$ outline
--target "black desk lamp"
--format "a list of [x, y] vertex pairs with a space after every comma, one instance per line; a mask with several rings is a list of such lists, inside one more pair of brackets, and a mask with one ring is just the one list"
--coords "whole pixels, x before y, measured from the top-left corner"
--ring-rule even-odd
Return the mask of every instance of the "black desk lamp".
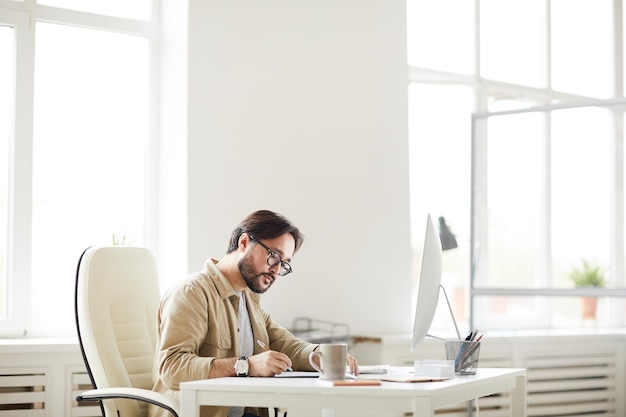
[[448, 227], [445, 222], [445, 217], [439, 217], [439, 232], [442, 248], [443, 251], [451, 249], [459, 247], [458, 246], [456, 239]]

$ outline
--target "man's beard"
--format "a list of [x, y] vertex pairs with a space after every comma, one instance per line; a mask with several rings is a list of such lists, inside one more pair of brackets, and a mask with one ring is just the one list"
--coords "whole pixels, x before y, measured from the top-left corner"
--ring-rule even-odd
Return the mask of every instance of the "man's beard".
[[262, 294], [270, 288], [274, 281], [273, 276], [269, 285], [266, 289], [262, 286], [260, 281], [266, 276], [272, 274], [257, 274], [248, 255], [246, 256], [238, 262], [238, 267], [241, 274], [249, 289], [256, 293]]

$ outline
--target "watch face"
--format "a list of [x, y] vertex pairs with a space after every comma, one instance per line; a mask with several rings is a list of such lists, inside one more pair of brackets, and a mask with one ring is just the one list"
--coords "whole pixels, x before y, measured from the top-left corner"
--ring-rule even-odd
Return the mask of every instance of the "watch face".
[[239, 375], [247, 375], [248, 371], [248, 363], [247, 359], [240, 359], [236, 361], [235, 366], [236, 374]]

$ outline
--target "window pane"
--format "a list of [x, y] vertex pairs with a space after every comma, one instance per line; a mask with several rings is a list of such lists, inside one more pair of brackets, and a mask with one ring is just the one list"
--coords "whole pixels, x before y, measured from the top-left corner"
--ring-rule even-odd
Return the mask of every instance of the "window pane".
[[613, 96], [612, 87], [613, 70], [612, 49], [612, 0], [552, 0], [552, 85], [555, 90], [570, 93], [602, 98], [609, 98]]
[[552, 265], [555, 286], [572, 287], [572, 282], [567, 276], [574, 266], [580, 266], [581, 259], [585, 259], [609, 271], [609, 261], [610, 188], [611, 150], [610, 128], [611, 122], [609, 111], [597, 108], [580, 108], [580, 109], [553, 111], [552, 122]]
[[44, 5], [91, 13], [107, 15], [118, 17], [146, 20], [150, 18], [150, 0], [38, 0], [39, 4]]
[[465, 0], [407, 0], [407, 23], [408, 61], [409, 65], [449, 72], [472, 75], [474, 62], [473, 56], [474, 12], [473, 2]]
[[0, 168], [0, 213], [0, 319], [6, 318], [7, 312], [7, 260], [8, 228], [9, 219], [8, 214], [9, 167], [11, 166], [9, 156], [9, 143], [13, 134], [13, 101], [14, 69], [15, 65], [14, 56], [14, 33], [12, 28], [0, 25]]
[[[473, 93], [471, 88], [463, 86], [437, 86], [421, 84], [411, 84], [409, 88], [410, 184], [412, 234], [414, 241], [412, 245], [418, 257], [423, 243], [423, 237], [426, 213], [430, 212], [436, 224], [438, 217], [443, 216], [457, 239], [458, 248], [444, 252], [442, 282], [453, 305], [455, 317], [461, 324], [466, 321], [465, 291], [469, 282], [469, 224], [471, 160], [470, 120], [469, 116], [473, 109]], [[448, 329], [450, 316], [446, 314], [436, 314], [432, 329]], [[421, 265], [421, 259], [415, 259], [415, 265]], [[447, 306], [444, 300], [438, 306]]]
[[480, 226], [484, 231], [480, 236], [485, 236], [482, 241], [475, 242], [478, 253], [477, 264], [481, 269], [482, 273], [478, 275], [476, 284], [480, 286], [513, 287], [536, 287], [545, 276], [541, 268], [542, 239], [541, 234], [541, 213], [545, 201], [542, 185], [545, 161], [543, 126], [544, 115], [540, 114], [518, 114], [505, 116], [493, 117], [488, 120], [486, 198], [486, 222]]
[[481, 0], [480, 38], [481, 42], [481, 76], [484, 78], [536, 87], [544, 87], [546, 82], [545, 71], [545, 0]]
[[35, 114], [33, 156], [33, 250], [32, 254], [33, 294], [33, 328], [35, 332], [50, 328], [73, 330], [72, 294], [76, 263], [82, 251], [90, 245], [111, 244], [113, 233], [120, 237], [127, 236], [136, 245], [143, 245], [144, 182], [149, 98], [149, 46], [148, 39], [121, 34], [38, 22], [36, 29]]
[[515, 330], [530, 329], [575, 329], [583, 327], [613, 327], [621, 323], [611, 307], [611, 300], [605, 297], [597, 297], [595, 309], [595, 317], [588, 312], [585, 298], [573, 297], [520, 297], [498, 296], [477, 296], [475, 302], [476, 310], [476, 326], [480, 328], [497, 329], [511, 329]]

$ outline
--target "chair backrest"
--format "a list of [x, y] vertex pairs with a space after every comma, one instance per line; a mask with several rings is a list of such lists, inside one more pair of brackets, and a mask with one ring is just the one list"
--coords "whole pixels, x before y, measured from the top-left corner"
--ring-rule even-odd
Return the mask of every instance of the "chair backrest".
[[[82, 352], [94, 388], [129, 387], [152, 389], [153, 360], [156, 340], [156, 317], [160, 296], [157, 271], [153, 254], [146, 248], [117, 246], [88, 248], [80, 258], [77, 269], [75, 295], [75, 309], [77, 329]], [[135, 400], [120, 399], [102, 401], [106, 417], [120, 416], [147, 416], [147, 404]]]

